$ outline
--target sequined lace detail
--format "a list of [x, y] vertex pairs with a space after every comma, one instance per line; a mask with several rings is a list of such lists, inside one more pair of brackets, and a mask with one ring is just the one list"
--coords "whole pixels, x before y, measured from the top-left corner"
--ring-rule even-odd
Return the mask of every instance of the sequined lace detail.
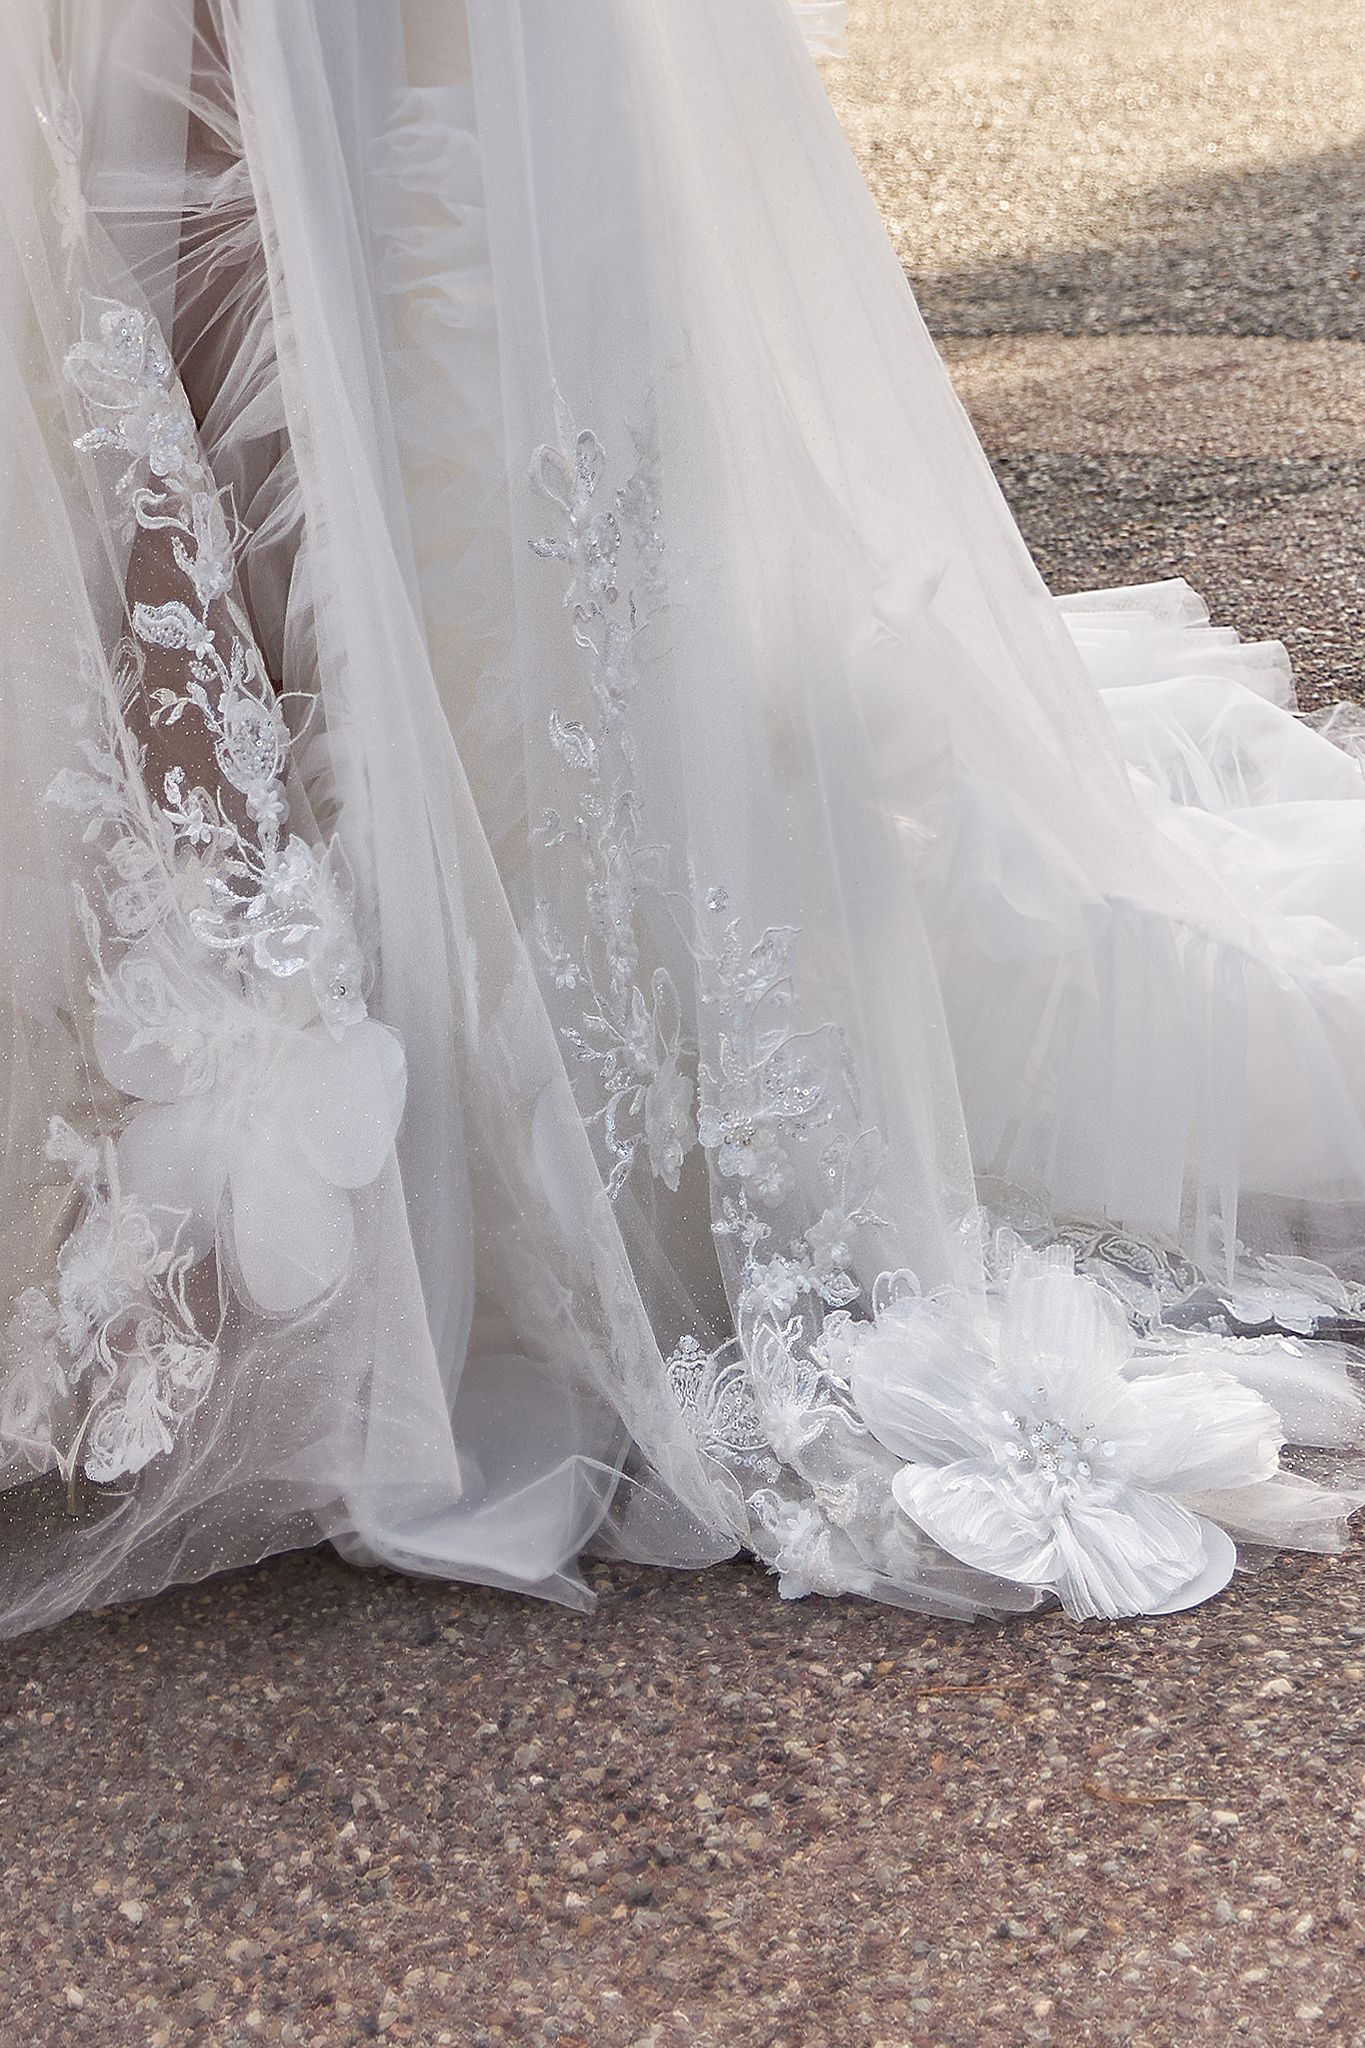
[[599, 1102], [588, 1114], [606, 1146], [609, 1193], [619, 1196], [640, 1156], [668, 1190], [677, 1190], [685, 1157], [695, 1141], [692, 1083], [685, 1074], [680, 1002], [673, 977], [659, 966], [644, 985], [639, 978], [641, 900], [661, 885], [664, 856], [645, 839], [629, 719], [630, 704], [639, 684], [642, 645], [653, 624], [662, 551], [657, 498], [657, 458], [649, 438], [636, 434], [634, 469], [614, 493], [605, 484], [606, 454], [596, 434], [575, 430], [560, 406], [561, 448], [541, 447], [533, 469], [534, 483], [561, 515], [561, 532], [532, 541], [534, 553], [566, 570], [564, 599], [576, 644], [587, 658], [587, 717], [553, 716], [549, 737], [578, 795], [572, 818], [552, 809], [541, 820], [536, 837], [545, 848], [578, 847], [587, 925], [580, 942], [566, 941], [555, 913], [544, 900], [536, 906], [536, 937], [554, 990], [574, 993], [579, 1015], [561, 1031], [577, 1065], [591, 1073]]

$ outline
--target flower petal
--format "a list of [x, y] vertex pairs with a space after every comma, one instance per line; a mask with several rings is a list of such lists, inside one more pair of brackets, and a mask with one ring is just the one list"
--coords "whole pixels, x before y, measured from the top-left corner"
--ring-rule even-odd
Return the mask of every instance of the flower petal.
[[1204, 1555], [1203, 1569], [1180, 1588], [1166, 1603], [1150, 1610], [1153, 1614], [1167, 1614], [1184, 1611], [1215, 1597], [1230, 1581], [1236, 1566], [1236, 1544], [1228, 1533], [1206, 1518], [1199, 1517]]
[[382, 1170], [401, 1120], [406, 1082], [402, 1047], [394, 1032], [367, 1018], [347, 1028], [337, 1040], [322, 1031], [308, 1030], [282, 1059], [263, 1117], [277, 1105], [294, 1141], [322, 1179], [336, 1188], [356, 1188], [370, 1185]]
[[1105, 1434], [1117, 1405], [1122, 1403], [1121, 1373], [1134, 1348], [1130, 1323], [1115, 1298], [1095, 1282], [1077, 1274], [1067, 1265], [1024, 1265], [1006, 1286], [999, 1333], [999, 1354], [1002, 1373], [1010, 1385], [1022, 1389], [1045, 1388], [1047, 1412], [1064, 1423]]
[[184, 1093], [185, 1071], [160, 1041], [139, 1042], [123, 1017], [111, 1012], [96, 1012], [92, 1030], [98, 1065], [106, 1079], [123, 1093], [146, 1101], [173, 1102]]
[[846, 1325], [839, 1363], [848, 1374], [855, 1404], [874, 1436], [896, 1454], [914, 1464], [938, 1465], [983, 1452], [999, 1429], [998, 1411], [1004, 1404], [983, 1338], [967, 1308], [928, 1298], [899, 1305], [870, 1325]]
[[240, 1145], [230, 1173], [230, 1238], [242, 1291], [263, 1311], [277, 1315], [300, 1310], [336, 1284], [348, 1269], [354, 1252], [354, 1221], [349, 1197], [322, 1181], [308, 1161], [283, 1133], [252, 1130], [250, 1142]]
[[1289, 1545], [1296, 1549], [1335, 1553], [1344, 1549], [1349, 1541], [1349, 1519], [1365, 1502], [1365, 1488], [1338, 1483], [1326, 1487], [1302, 1475], [1281, 1471], [1274, 1478], [1249, 1488], [1210, 1493], [1186, 1500], [1185, 1505], [1240, 1539], [1263, 1545]]
[[1008, 1473], [965, 1461], [943, 1466], [906, 1465], [890, 1482], [896, 1503], [942, 1549], [965, 1564], [1000, 1577], [1030, 1585], [1052, 1585], [1059, 1570], [1052, 1517], [1037, 1513], [1036, 1503], [1020, 1493]]
[[1185, 1494], [1242, 1487], [1269, 1478], [1277, 1471], [1284, 1437], [1278, 1415], [1259, 1394], [1224, 1372], [1178, 1371], [1142, 1375], [1129, 1381], [1129, 1411], [1115, 1464], [1127, 1480], [1168, 1493]]
[[965, 1463], [942, 1468], [908, 1467], [893, 1477], [892, 1491], [899, 1505], [942, 1549], [969, 1566], [1018, 1583], [1051, 1588], [1075, 1620], [1175, 1611], [1209, 1597], [1227, 1583], [1235, 1564], [1235, 1547], [1223, 1532], [1168, 1498], [1104, 1484], [1053, 1503], [1042, 1489], [1018, 1483], [1012, 1475]]
[[1255, 1338], [1222, 1341], [1205, 1362], [1215, 1370], [1226, 1373], [1261, 1396], [1276, 1412], [1289, 1442], [1326, 1448], [1339, 1448], [1359, 1443], [1365, 1430], [1365, 1402], [1351, 1379], [1347, 1355], [1319, 1342], [1309, 1346], [1280, 1338]]
[[1056, 1548], [1060, 1569], [1053, 1583], [1067, 1613], [1076, 1620], [1174, 1612], [1209, 1597], [1227, 1584], [1235, 1564], [1235, 1547], [1221, 1531], [1166, 1497], [1125, 1487], [1103, 1487], [1073, 1498], [1056, 1526]]
[[120, 1191], [153, 1215], [185, 1216], [179, 1247], [204, 1257], [213, 1247], [218, 1212], [226, 1177], [227, 1155], [225, 1134], [211, 1096], [191, 1096], [182, 1101], [143, 1108], [131, 1118], [115, 1144]]

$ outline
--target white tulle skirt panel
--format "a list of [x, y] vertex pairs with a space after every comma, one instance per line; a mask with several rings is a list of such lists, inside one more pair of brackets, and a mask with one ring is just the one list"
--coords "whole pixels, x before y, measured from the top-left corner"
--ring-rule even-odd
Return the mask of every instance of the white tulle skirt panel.
[[6, 805], [0, 825], [9, 1060], [2, 1621], [13, 1628], [322, 1535], [358, 1558], [581, 1600], [584, 1550], [695, 1564], [747, 1542], [797, 1591], [859, 1591], [953, 1615], [1063, 1602], [1077, 1615], [1165, 1609], [1216, 1591], [1244, 1542], [1336, 1543], [1352, 1491], [1286, 1468], [1284, 1444], [1353, 1442], [1365, 1158], [1361, 768], [1295, 716], [1283, 657], [1214, 630], [1183, 585], [1054, 601], [1040, 583], [908, 295], [799, 33], [827, 45], [838, 9], [710, 0], [656, 9], [573, 0], [147, 0], [68, 11], [6, 0], [4, 499]]

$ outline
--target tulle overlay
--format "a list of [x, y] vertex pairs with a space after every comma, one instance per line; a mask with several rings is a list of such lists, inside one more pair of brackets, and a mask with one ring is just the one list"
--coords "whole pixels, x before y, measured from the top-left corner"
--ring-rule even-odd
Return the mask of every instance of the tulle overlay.
[[1060, 1600], [1077, 1618], [1168, 1611], [1215, 1593], [1253, 1546], [1337, 1547], [1356, 1501], [1354, 1344], [1365, 1323], [1365, 785], [1345, 713], [1317, 731], [1298, 717], [1282, 649], [1241, 645], [1182, 583], [1053, 600], [1040, 584], [903, 285], [808, 55], [836, 53], [843, 8], [769, 0], [642, 9], [616, 0], [127, 0], [78, 8], [0, 0], [0, 195], [6, 214], [0, 401], [0, 876], [6, 1078], [0, 1398], [0, 1625], [12, 1630], [324, 1536], [358, 1561], [481, 1580], [582, 1604], [585, 1551], [693, 1565], [751, 1547], [791, 1592], [855, 1592], [962, 1618]]

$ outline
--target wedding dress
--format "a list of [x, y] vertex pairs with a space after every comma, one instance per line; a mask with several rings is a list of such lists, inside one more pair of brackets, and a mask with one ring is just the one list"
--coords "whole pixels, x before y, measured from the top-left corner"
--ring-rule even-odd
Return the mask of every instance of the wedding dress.
[[1329, 733], [1298, 719], [1282, 650], [1240, 645], [1181, 583], [1054, 601], [1041, 584], [922, 326], [810, 60], [838, 34], [832, 0], [0, 0], [0, 734], [5, 1151], [0, 1206], [0, 1624], [12, 1631], [325, 1537], [352, 1559], [586, 1602], [584, 1553], [693, 1565], [751, 1548], [791, 1592], [854, 1592], [961, 1618], [1061, 1602], [1077, 1617], [1169, 1611], [1212, 1594], [1257, 1546], [1341, 1544], [1362, 1410], [1350, 1376], [1365, 1303], [1365, 783], [1343, 712]]

